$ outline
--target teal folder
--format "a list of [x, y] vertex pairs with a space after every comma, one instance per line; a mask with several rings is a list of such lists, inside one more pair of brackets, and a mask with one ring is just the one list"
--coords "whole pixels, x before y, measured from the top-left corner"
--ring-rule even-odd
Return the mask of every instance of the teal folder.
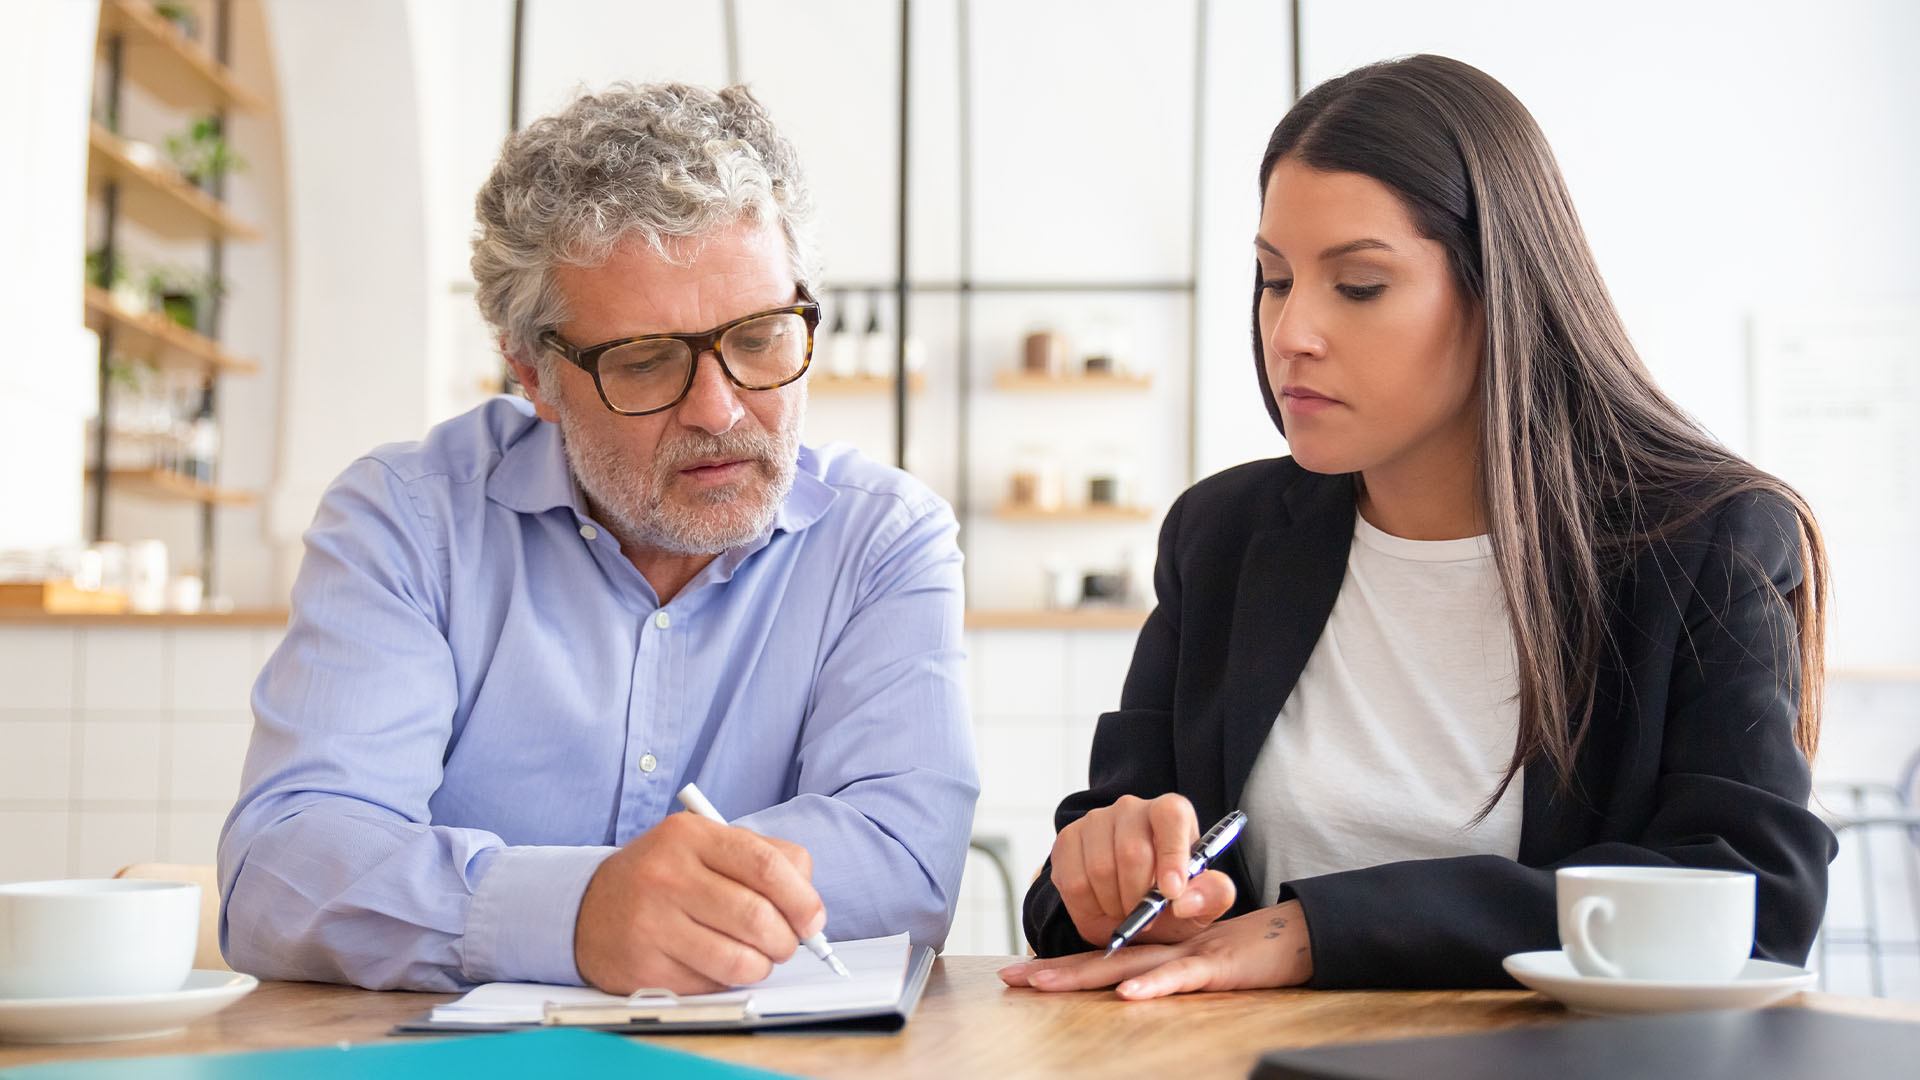
[[433, 1040], [413, 1040], [246, 1053], [127, 1058], [41, 1064], [0, 1070], [0, 1080], [334, 1080], [415, 1080], [420, 1077], [445, 1076], [463, 1080], [532, 1077], [645, 1077], [649, 1080], [777, 1080], [778, 1074], [638, 1042], [616, 1035], [574, 1029], [544, 1028], [519, 1033]]

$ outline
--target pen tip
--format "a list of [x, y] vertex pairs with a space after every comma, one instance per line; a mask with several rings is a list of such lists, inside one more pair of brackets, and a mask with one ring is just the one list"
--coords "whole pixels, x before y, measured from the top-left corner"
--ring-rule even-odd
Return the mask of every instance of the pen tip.
[[1110, 957], [1122, 947], [1123, 942], [1115, 941], [1108, 948], [1104, 954], [1103, 958]]
[[836, 956], [829, 955], [826, 960], [831, 969], [843, 978], [851, 978], [850, 972], [841, 960]]

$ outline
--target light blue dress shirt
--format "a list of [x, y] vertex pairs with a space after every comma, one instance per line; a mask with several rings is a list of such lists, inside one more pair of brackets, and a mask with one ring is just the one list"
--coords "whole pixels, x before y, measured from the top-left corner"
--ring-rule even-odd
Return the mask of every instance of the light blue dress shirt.
[[733, 823], [807, 847], [833, 939], [909, 932], [915, 943], [939, 945], [951, 925], [978, 789], [963, 682], [961, 558], [951, 509], [917, 480], [842, 448], [802, 449], [794, 484], [767, 536], [718, 557], [664, 607], [608, 531], [585, 513], [554, 425], [536, 418], [526, 402], [504, 396], [434, 428], [423, 442], [381, 447], [348, 468], [325, 495], [307, 537], [287, 634], [253, 688], [255, 724], [238, 802], [220, 837], [221, 947], [234, 968], [267, 977], [442, 990], [488, 981], [580, 982], [572, 948], [578, 901], [601, 860], [675, 811], [677, 789], [694, 780]]

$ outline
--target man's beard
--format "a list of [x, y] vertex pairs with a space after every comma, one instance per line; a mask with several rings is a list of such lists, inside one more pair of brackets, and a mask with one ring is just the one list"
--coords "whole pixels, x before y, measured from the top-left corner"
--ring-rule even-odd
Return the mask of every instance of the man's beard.
[[[592, 504], [593, 510], [626, 543], [689, 555], [716, 555], [750, 542], [768, 530], [793, 483], [806, 400], [802, 390], [778, 431], [739, 426], [717, 437], [698, 430], [683, 431], [672, 441], [658, 445], [652, 460], [636, 466], [615, 447], [594, 442], [565, 405], [556, 402], [566, 457], [573, 475]], [[691, 493], [671, 491], [679, 471], [695, 462], [717, 458], [746, 461], [752, 475], [733, 484]]]

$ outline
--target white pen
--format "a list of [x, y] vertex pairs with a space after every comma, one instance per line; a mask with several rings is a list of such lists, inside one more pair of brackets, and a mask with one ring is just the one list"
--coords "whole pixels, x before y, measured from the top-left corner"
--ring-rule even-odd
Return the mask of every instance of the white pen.
[[[678, 793], [678, 798], [687, 809], [711, 821], [724, 825], [729, 824], [693, 782], [689, 782]], [[800, 943], [841, 977], [850, 978], [850, 971], [834, 953], [821, 931], [801, 939]]]

